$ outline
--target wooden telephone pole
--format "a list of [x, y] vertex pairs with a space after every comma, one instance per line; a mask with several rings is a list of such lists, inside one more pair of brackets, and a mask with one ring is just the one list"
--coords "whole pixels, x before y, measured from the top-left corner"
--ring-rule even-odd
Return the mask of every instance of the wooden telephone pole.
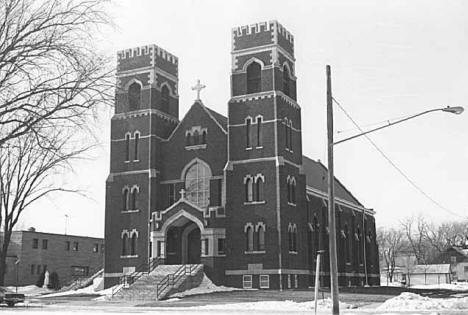
[[333, 153], [334, 149], [333, 130], [333, 104], [331, 86], [331, 69], [329, 65], [326, 66], [327, 86], [327, 118], [328, 152], [328, 208], [329, 242], [330, 272], [330, 278], [331, 296], [333, 305], [332, 310], [333, 315], [339, 315], [339, 303], [338, 280], [337, 255], [336, 242], [335, 210], [334, 181], [334, 160]]

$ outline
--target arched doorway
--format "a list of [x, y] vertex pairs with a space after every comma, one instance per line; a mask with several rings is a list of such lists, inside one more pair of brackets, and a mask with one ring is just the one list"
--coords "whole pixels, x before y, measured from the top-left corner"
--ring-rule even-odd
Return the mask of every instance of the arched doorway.
[[201, 247], [201, 231], [197, 224], [182, 215], [168, 227], [166, 235], [166, 264], [196, 264], [200, 263]]

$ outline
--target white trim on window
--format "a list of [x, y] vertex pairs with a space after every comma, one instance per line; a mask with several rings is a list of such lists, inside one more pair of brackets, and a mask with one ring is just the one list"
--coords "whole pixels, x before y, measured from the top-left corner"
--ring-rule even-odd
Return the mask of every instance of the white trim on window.
[[269, 284], [269, 275], [260, 275], [259, 278], [260, 288], [268, 289], [270, 287]]
[[243, 288], [246, 289], [252, 289], [252, 275], [243, 275], [242, 282], [243, 280]]

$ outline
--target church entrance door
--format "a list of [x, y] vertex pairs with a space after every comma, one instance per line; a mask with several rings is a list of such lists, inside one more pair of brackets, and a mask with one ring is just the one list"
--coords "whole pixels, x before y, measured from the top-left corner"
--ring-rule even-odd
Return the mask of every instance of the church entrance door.
[[167, 230], [166, 239], [166, 264], [196, 264], [200, 263], [201, 247], [200, 229], [198, 227], [195, 223], [189, 220], [180, 220], [182, 221], [177, 221]]

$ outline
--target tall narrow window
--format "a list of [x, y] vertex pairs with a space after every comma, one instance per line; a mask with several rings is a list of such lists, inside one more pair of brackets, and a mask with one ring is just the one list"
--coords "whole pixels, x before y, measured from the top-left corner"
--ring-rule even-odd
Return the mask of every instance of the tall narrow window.
[[131, 197], [131, 209], [129, 210], [136, 210], [138, 205], [137, 204], [137, 200], [138, 190], [137, 188], [133, 188], [132, 190]]
[[257, 117], [257, 147], [261, 147], [262, 145], [262, 119], [261, 117]]
[[186, 137], [186, 146], [188, 146], [192, 145], [192, 140], [191, 133], [189, 132], [187, 132]]
[[137, 233], [133, 233], [132, 237], [131, 238], [130, 255], [134, 256], [135, 254], [136, 256], [137, 237]]
[[161, 90], [161, 110], [166, 113], [169, 113], [169, 101], [170, 103], [169, 94], [169, 89], [164, 85]]
[[253, 228], [250, 226], [248, 226], [245, 233], [246, 235], [246, 251], [250, 252], [254, 250], [253, 233]]
[[246, 120], [246, 147], [249, 148], [251, 147], [251, 120], [252, 119], [248, 118]]
[[291, 253], [293, 250], [293, 243], [292, 228], [291, 224], [288, 228], [288, 248]]
[[263, 178], [259, 176], [258, 176], [255, 183], [255, 201], [262, 201], [264, 200], [263, 191]]
[[257, 242], [258, 242], [257, 246], [257, 250], [260, 251], [264, 251], [265, 249], [265, 230], [263, 226], [259, 226], [257, 233]]
[[350, 252], [351, 250], [349, 245], [349, 241], [350, 237], [349, 236], [349, 231], [348, 226], [346, 223], [344, 227], [345, 241], [344, 240], [345, 248], [345, 255], [346, 261], [347, 263], [351, 262], [350, 256]]
[[316, 216], [315, 215], [313, 220], [314, 234], [314, 257], [318, 256], [317, 255], [317, 251], [319, 250], [319, 225], [318, 220]]
[[256, 62], [252, 62], [247, 68], [247, 94], [256, 93], [261, 91], [261, 65]]
[[289, 96], [290, 94], [289, 84], [290, 76], [288, 68], [285, 64], [283, 67], [283, 80], [282, 80], [283, 85], [282, 89], [284, 93], [285, 94]]
[[193, 133], [193, 143], [194, 145], [198, 145], [200, 143], [199, 140], [200, 140], [199, 137], [199, 133], [196, 129]]
[[139, 109], [140, 105], [141, 93], [141, 85], [135, 82], [130, 85], [128, 89], [128, 98], [129, 110], [135, 110]]
[[288, 140], [289, 145], [289, 149], [292, 151], [293, 148], [291, 147], [293, 147], [292, 130], [293, 132], [292, 127], [292, 121], [290, 121], [289, 124], [289, 142]]
[[205, 141], [207, 141], [206, 139], [207, 135], [207, 132], [208, 131], [204, 130], [202, 132], [202, 139], [201, 143], [204, 144], [208, 143]]
[[253, 179], [250, 177], [248, 177], [245, 181], [245, 201], [248, 202], [252, 202], [253, 200]]
[[291, 202], [294, 204], [296, 204], [296, 183], [294, 179], [291, 182]]
[[125, 157], [125, 161], [130, 161], [130, 135], [128, 134], [126, 134], [125, 139], [126, 153]]
[[140, 135], [137, 131], [135, 134], [134, 145], [134, 160], [137, 161], [139, 160], [139, 145]]
[[286, 144], [286, 148], [288, 149], [290, 148], [289, 139], [290, 139], [289, 134], [289, 129], [288, 120], [286, 119], [284, 123], [285, 137]]
[[127, 254], [127, 247], [128, 237], [126, 233], [122, 236], [122, 256], [126, 256]]
[[129, 192], [128, 188], [124, 188], [122, 196], [122, 211], [127, 211], [128, 209], [128, 204]]
[[291, 182], [289, 177], [287, 180], [287, 199], [288, 203], [291, 203]]
[[295, 226], [294, 225], [293, 230], [292, 236], [293, 236], [292, 240], [292, 244], [293, 248], [292, 246], [294, 252], [297, 252], [297, 227]]

